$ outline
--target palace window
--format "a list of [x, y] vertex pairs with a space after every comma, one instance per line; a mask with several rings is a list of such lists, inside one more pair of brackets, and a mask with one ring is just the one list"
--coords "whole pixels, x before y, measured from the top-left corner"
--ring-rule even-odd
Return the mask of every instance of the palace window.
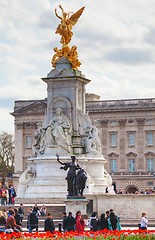
[[135, 144], [135, 134], [133, 133], [129, 133], [129, 144], [130, 146], [134, 146]]
[[130, 120], [127, 122], [131, 123], [135, 123], [135, 121], [134, 120]]
[[147, 133], [147, 144], [149, 145], [153, 145], [153, 133]]
[[110, 121], [110, 124], [116, 124], [116, 123], [115, 119], [114, 121]]
[[25, 126], [28, 127], [32, 127], [32, 123], [25, 123]]
[[111, 146], [116, 146], [116, 134], [111, 134]]
[[150, 186], [153, 186], [153, 182], [148, 182], [149, 187]]
[[27, 136], [26, 139], [26, 144], [27, 148], [31, 148], [32, 143], [32, 139], [31, 136]]
[[154, 170], [154, 159], [153, 158], [149, 158], [148, 161], [148, 172], [153, 172]]
[[153, 123], [153, 119], [148, 119], [147, 122], [149, 123]]
[[117, 163], [116, 159], [112, 159], [111, 162], [111, 172], [117, 172]]
[[135, 172], [135, 159], [129, 159], [129, 172]]
[[42, 107], [39, 107], [38, 110], [40, 112], [42, 112]]

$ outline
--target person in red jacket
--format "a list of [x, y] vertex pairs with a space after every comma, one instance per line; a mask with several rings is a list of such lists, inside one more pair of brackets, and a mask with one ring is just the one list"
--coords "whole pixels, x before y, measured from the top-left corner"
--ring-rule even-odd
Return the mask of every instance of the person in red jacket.
[[21, 229], [22, 228], [18, 225], [16, 223], [14, 216], [15, 216], [15, 212], [12, 210], [10, 210], [10, 215], [7, 219], [6, 225], [6, 229], [8, 225], [9, 226], [16, 232], [19, 232]]
[[82, 231], [83, 232], [85, 227], [85, 223], [84, 219], [81, 218], [81, 215], [77, 217], [76, 224], [76, 231], [81, 232]]
[[3, 186], [0, 192], [1, 200], [1, 205], [5, 205], [6, 202], [7, 204], [7, 192], [4, 187], [5, 186]]

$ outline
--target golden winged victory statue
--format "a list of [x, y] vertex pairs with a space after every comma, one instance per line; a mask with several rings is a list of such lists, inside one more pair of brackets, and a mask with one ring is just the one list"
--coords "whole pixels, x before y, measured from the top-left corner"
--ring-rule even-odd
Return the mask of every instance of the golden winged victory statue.
[[83, 11], [85, 7], [83, 7], [80, 9], [75, 13], [70, 16], [69, 17], [70, 13], [66, 13], [60, 4], [59, 6], [62, 11], [62, 17], [57, 14], [57, 9], [55, 9], [55, 13], [56, 15], [61, 21], [57, 28], [55, 33], [61, 35], [61, 38], [60, 43], [62, 44], [62, 48], [60, 49], [59, 50], [56, 46], [54, 49], [55, 53], [52, 59], [52, 65], [55, 69], [55, 62], [59, 60], [61, 57], [65, 57], [67, 59], [72, 63], [72, 67], [73, 69], [77, 69], [81, 64], [79, 60], [78, 59], [77, 47], [76, 46], [72, 46], [72, 47], [70, 50], [69, 44], [73, 35], [72, 28], [77, 22]]

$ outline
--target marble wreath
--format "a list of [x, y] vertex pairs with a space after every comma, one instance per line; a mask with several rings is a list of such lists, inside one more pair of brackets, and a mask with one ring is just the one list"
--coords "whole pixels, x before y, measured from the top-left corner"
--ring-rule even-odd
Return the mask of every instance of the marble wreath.
[[[66, 172], [68, 168], [69, 170], [66, 177], [68, 188], [67, 186], [68, 195], [66, 196], [72, 197], [70, 196], [82, 197], [83, 199], [83, 192], [86, 185], [86, 182], [87, 178], [85, 170], [80, 167], [80, 165], [75, 162], [76, 158], [75, 156], [71, 156], [71, 162], [64, 163], [60, 161], [59, 156], [60, 155], [56, 154], [57, 158], [57, 161], [64, 167], [60, 167], [60, 169], [64, 169]], [[79, 172], [76, 172], [77, 171]]]

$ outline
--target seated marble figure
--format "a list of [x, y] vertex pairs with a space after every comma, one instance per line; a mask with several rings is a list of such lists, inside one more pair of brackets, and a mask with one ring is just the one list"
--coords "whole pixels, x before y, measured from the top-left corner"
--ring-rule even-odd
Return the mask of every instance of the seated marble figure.
[[39, 154], [44, 154], [45, 149], [48, 148], [58, 148], [59, 152], [61, 152], [61, 148], [62, 149], [69, 153], [71, 150], [71, 140], [72, 126], [70, 121], [67, 117], [67, 116], [63, 114], [63, 112], [61, 108], [57, 108], [56, 111], [56, 113], [54, 117], [50, 119], [49, 123], [44, 127], [37, 129], [37, 130], [35, 134], [35, 141], [33, 145], [34, 153], [36, 157]]

